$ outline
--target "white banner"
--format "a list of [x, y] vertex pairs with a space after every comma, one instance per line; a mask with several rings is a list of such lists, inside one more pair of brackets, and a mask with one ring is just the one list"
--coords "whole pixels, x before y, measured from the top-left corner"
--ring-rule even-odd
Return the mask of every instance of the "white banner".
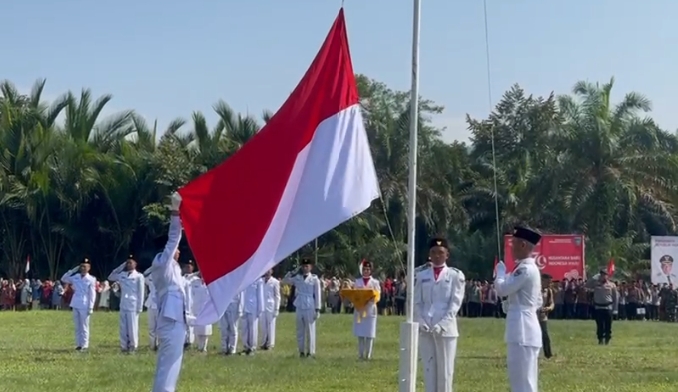
[[675, 265], [678, 263], [678, 237], [672, 236], [653, 236], [651, 239], [651, 280], [653, 284], [663, 284], [667, 283], [678, 284], [678, 266]]

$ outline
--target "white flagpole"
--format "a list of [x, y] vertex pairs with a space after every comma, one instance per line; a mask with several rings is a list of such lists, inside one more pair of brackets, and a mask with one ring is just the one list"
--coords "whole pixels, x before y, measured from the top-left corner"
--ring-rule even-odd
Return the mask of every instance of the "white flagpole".
[[414, 392], [416, 387], [418, 340], [418, 324], [413, 321], [413, 312], [414, 308], [413, 297], [415, 258], [416, 208], [418, 138], [419, 69], [420, 12], [421, 8], [420, 0], [414, 0], [413, 17], [412, 57], [410, 110], [409, 149], [408, 214], [407, 273], [407, 289], [406, 322], [401, 325], [400, 334], [400, 357], [399, 380], [399, 392]]

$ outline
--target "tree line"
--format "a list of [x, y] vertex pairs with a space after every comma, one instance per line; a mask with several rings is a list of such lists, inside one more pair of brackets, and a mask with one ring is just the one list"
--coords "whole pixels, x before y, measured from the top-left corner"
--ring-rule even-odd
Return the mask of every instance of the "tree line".
[[[442, 233], [451, 240], [453, 261], [471, 277], [489, 277], [497, 250], [495, 197], [498, 205], [500, 231], [507, 232], [516, 224], [528, 224], [546, 233], [585, 233], [588, 267], [597, 268], [614, 256], [617, 268], [627, 274], [642, 274], [648, 267], [650, 235], [675, 235], [678, 168], [678, 136], [663, 129], [648, 116], [652, 103], [640, 93], [630, 92], [619, 102], [611, 102], [612, 81], [601, 84], [577, 82], [569, 95], [532, 96], [516, 84], [507, 91], [487, 119], [466, 118], [471, 142], [444, 142], [441, 129], [431, 121], [444, 107], [422, 98], [419, 125], [419, 176], [417, 212], [417, 260], [424, 262], [427, 237]], [[79, 94], [68, 92], [49, 103], [42, 98], [46, 80], [37, 80], [30, 94], [21, 94], [9, 80], [0, 85], [0, 275], [22, 277], [27, 257], [31, 258], [31, 275], [54, 278], [85, 258], [91, 259], [96, 276], [105, 276], [131, 253], [143, 267], [148, 266], [165, 234], [168, 217], [164, 204], [169, 193], [225, 160], [251, 138], [270, 119], [270, 111], [258, 117], [237, 113], [223, 100], [213, 105], [217, 124], [208, 124], [203, 112], [193, 112], [189, 120], [176, 118], [163, 130], [130, 110], [102, 118], [101, 112], [113, 97], [106, 95], [95, 99], [87, 88]], [[331, 274], [354, 274], [360, 259], [369, 258], [382, 273], [395, 274], [404, 269], [407, 232], [407, 204], [409, 92], [392, 90], [383, 83], [357, 75], [366, 126], [383, 196], [366, 212], [310, 243], [280, 265], [283, 270], [291, 268], [303, 256], [317, 257], [319, 270]], [[182, 244], [182, 258], [192, 258], [187, 244]]]

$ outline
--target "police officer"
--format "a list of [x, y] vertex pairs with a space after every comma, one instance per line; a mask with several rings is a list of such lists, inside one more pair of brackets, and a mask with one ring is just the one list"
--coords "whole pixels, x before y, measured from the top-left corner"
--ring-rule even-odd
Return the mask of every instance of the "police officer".
[[603, 269], [586, 282], [587, 288], [593, 289], [593, 294], [594, 316], [596, 322], [598, 343], [608, 345], [611, 338], [611, 331], [613, 316], [613, 310], [617, 308], [618, 302], [618, 292], [615, 284], [608, 280], [608, 276], [607, 271]]

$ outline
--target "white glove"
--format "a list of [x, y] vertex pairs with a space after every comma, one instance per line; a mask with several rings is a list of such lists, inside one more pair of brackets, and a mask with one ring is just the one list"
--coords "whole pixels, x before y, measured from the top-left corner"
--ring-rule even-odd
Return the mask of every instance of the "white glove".
[[320, 313], [320, 312], [316, 310], [314, 317], [314, 321], [317, 321], [319, 319]]
[[600, 274], [596, 274], [591, 278], [594, 280], [598, 280], [600, 278]]
[[89, 316], [90, 315], [93, 313], [93, 309], [89, 309], [88, 312]]
[[496, 271], [496, 275], [497, 279], [501, 278], [501, 279], [505, 278], [506, 274], [506, 267], [503, 261], [501, 261], [497, 264]]
[[442, 327], [441, 329], [440, 325], [437, 324], [432, 327], [430, 332], [434, 334], [441, 334], [442, 332]]
[[185, 317], [187, 325], [192, 326], [194, 326], [195, 325], [196, 317], [191, 315], [186, 314]]
[[275, 311], [274, 313], [274, 317], [278, 317], [279, 315], [279, 311]]
[[170, 210], [173, 211], [179, 211], [180, 206], [182, 201], [182, 199], [179, 193], [178, 192], [174, 192], [171, 196], [171, 203]]
[[616, 310], [614, 310], [613, 313], [613, 315], [618, 315], [618, 311]]
[[429, 332], [429, 328], [426, 324], [422, 323], [420, 323], [419, 326], [419, 331], [422, 332], [427, 333]]

